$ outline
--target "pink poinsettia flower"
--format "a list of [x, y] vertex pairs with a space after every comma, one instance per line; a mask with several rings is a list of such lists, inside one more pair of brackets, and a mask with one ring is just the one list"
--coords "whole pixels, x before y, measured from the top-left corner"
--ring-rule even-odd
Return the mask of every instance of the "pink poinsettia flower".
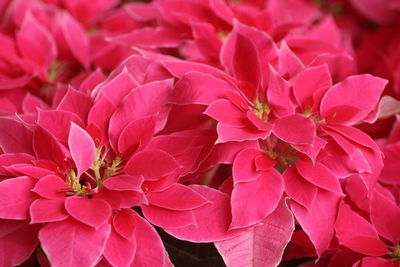
[[[237, 235], [244, 230], [229, 231], [231, 216], [228, 195], [206, 186], [187, 186], [177, 182], [181, 178], [190, 181], [188, 177], [197, 171], [212, 147], [215, 137], [207, 137], [209, 130], [184, 131], [155, 137], [168, 123], [168, 116], [171, 106], [167, 101], [172, 90], [171, 78], [142, 84], [125, 68], [114, 73], [92, 92], [92, 97], [86, 92], [91, 90], [83, 87], [79, 91], [71, 87], [57, 91], [52, 108], [37, 109], [34, 102], [28, 116], [17, 118], [1, 118], [1, 129], [12, 128], [17, 139], [10, 143], [8, 131], [1, 131], [0, 140], [5, 162], [3, 190], [7, 191], [10, 186], [21, 186], [21, 193], [26, 194], [25, 200], [12, 209], [7, 203], [14, 202], [10, 197], [2, 198], [4, 208], [1, 215], [2, 219], [28, 220], [32, 223], [42, 225], [38, 235], [24, 253], [25, 258], [30, 255], [32, 247], [40, 243], [51, 265], [60, 266], [71, 263], [89, 265], [101, 260], [117, 266], [126, 266], [135, 262], [146, 261], [139, 253], [145, 253], [145, 248], [136, 250], [140, 245], [137, 241], [143, 233], [127, 234], [120, 232], [116, 220], [128, 221], [131, 229], [138, 223], [147, 225], [147, 229], [151, 228], [148, 222], [129, 211], [130, 207], [139, 206], [148, 221], [163, 228], [174, 236], [198, 242], [221, 240]], [[150, 241], [160, 249], [154, 257], [154, 261], [165, 264], [169, 262], [158, 235]], [[61, 240], [68, 240], [72, 253], [67, 255], [55, 249]], [[89, 76], [80, 84], [90, 86], [92, 80], [103, 79], [98, 76]], [[130, 249], [130, 253], [120, 254], [114, 249], [120, 245]], [[225, 211], [213, 221], [209, 222], [208, 213]], [[81, 242], [89, 237], [96, 241], [87, 247]], [[88, 250], [88, 257], [84, 259], [77, 255], [84, 249]], [[64, 231], [69, 227], [75, 231], [76, 235]], [[12, 153], [23, 153], [29, 156], [13, 156]], [[214, 229], [210, 232], [210, 222]]]
[[[126, 266], [134, 262], [140, 262], [146, 259], [135, 259], [135, 250], [136, 242], [132, 234], [128, 236], [121, 236], [110, 230], [110, 226], [115, 227], [115, 212], [145, 203], [149, 203], [141, 188], [144, 177], [156, 188], [158, 178], [175, 175], [180, 166], [171, 155], [158, 148], [149, 149], [135, 153], [132, 157], [119, 159], [112, 151], [96, 146], [95, 140], [82, 128], [88, 117], [93, 118], [99, 115], [96, 110], [92, 112], [93, 100], [87, 95], [70, 87], [59, 102], [55, 110], [38, 110], [36, 127], [28, 127], [12, 118], [2, 118], [2, 127], [12, 127], [21, 141], [9, 143], [7, 131], [2, 131], [2, 150], [6, 153], [28, 153], [34, 156], [35, 164], [29, 163], [19, 164], [15, 162], [7, 170], [13, 175], [29, 175], [6, 179], [3, 184], [3, 190], [9, 191], [8, 186], [24, 185], [21, 192], [32, 192], [37, 199], [32, 199], [29, 193], [25, 200], [11, 211], [11, 206], [3, 202], [2, 218], [27, 219], [36, 224], [47, 224], [39, 231], [39, 240], [53, 266], [62, 266], [66, 264], [79, 264], [90, 265], [94, 263], [103, 255], [107, 261], [117, 266]], [[208, 203], [209, 201], [183, 185], [174, 185], [174, 179], [162, 187], [158, 186], [157, 192], [150, 194], [151, 206], [158, 215], [163, 214], [181, 216], [181, 220], [173, 220], [166, 222], [169, 228], [195, 223], [191, 210]], [[131, 133], [124, 137], [124, 143], [120, 142], [121, 154], [136, 144], [151, 138], [155, 130], [147, 127], [140, 133], [143, 137], [139, 138]], [[53, 245], [63, 240], [69, 240], [72, 251], [81, 251], [84, 247], [91, 251], [85, 259], [73, 253], [63, 254]], [[184, 196], [194, 200], [185, 204], [180, 202], [174, 203], [171, 199], [177, 192], [185, 192]], [[117, 255], [114, 247], [125, 244], [132, 248], [128, 254]], [[162, 245], [153, 245], [160, 248], [158, 262], [164, 262], [165, 254]], [[69, 130], [68, 134], [53, 125], [55, 119]], [[96, 241], [87, 247], [82, 241], [90, 236]], [[130, 212], [121, 212], [121, 220], [129, 220]], [[130, 228], [135, 228], [135, 221], [149, 224], [140, 219], [131, 221]], [[159, 169], [154, 172], [148, 162], [159, 165]], [[139, 123], [134, 127], [130, 127], [131, 131], [139, 130], [143, 123]], [[161, 244], [158, 236], [153, 234], [152, 242]], [[77, 234], [65, 232], [70, 226]], [[147, 211], [149, 217], [158, 217], [153, 215], [154, 210]], [[123, 173], [119, 174], [122, 160], [124, 161]], [[3, 201], [10, 203], [11, 198], [2, 198]], [[133, 143], [127, 144], [129, 137]], [[75, 242], [83, 247], [75, 247]], [[29, 189], [28, 181], [33, 184]], [[25, 215], [26, 207], [29, 212]], [[76, 236], [80, 241], [74, 240]]]
[[[2, 184], [2, 190], [9, 191], [9, 186], [21, 188], [21, 192], [28, 193], [23, 202], [10, 206], [13, 200], [5, 195], [1, 218], [30, 219], [31, 223], [38, 224], [47, 223], [39, 232], [39, 240], [51, 263], [55, 266], [63, 266], [70, 264], [78, 264], [91, 265], [99, 259], [108, 243], [115, 241], [115, 235], [110, 235], [110, 223], [113, 209], [129, 208], [147, 201], [140, 187], [143, 177], [114, 175], [117, 162], [101, 175], [108, 178], [103, 184], [100, 175], [101, 160], [91, 137], [80, 127], [72, 123], [68, 141], [71, 156], [78, 171], [70, 170], [66, 178], [61, 174], [69, 169], [63, 169], [64, 159], [68, 157], [62, 145], [48, 132], [39, 126], [31, 136], [35, 154], [37, 158], [36, 162], [42, 162], [40, 167], [27, 164], [9, 169], [10, 171], [26, 173], [34, 176], [24, 176], [6, 179]], [[119, 266], [125, 266], [134, 260], [134, 252], [121, 259], [116, 255], [106, 249], [104, 255], [110, 262], [119, 261]], [[87, 172], [90, 167], [94, 171], [96, 181], [90, 181], [89, 176], [84, 179], [78, 179], [83, 172]], [[69, 241], [69, 251], [59, 251], [55, 243]], [[119, 195], [121, 199], [111, 198], [112, 202], [108, 202], [109, 198], [102, 197], [104, 190], [108, 190], [110, 194]], [[87, 248], [86, 257], [80, 257], [70, 251], [82, 251]], [[135, 247], [135, 241], [130, 235], [125, 243]], [[90, 246], [85, 245], [84, 240], [90, 236], [93, 241]], [[48, 168], [52, 166], [57, 167], [54, 171], [44, 169], [40, 172], [43, 167]], [[51, 149], [46, 151], [45, 145], [50, 145]], [[120, 220], [129, 215], [124, 214]], [[113, 236], [113, 241], [107, 240]], [[165, 254], [161, 250], [161, 255]]]
[[[176, 183], [179, 179], [186, 180], [185, 176], [189, 176], [198, 170], [200, 165], [211, 149], [214, 139], [209, 140], [208, 131], [193, 130], [172, 133], [149, 138], [166, 126], [169, 127], [168, 116], [171, 106], [168, 102], [172, 89], [171, 79], [156, 81], [137, 86], [143, 80], [133, 71], [136, 66], [130, 63], [140, 60], [144, 63], [143, 59], [132, 57], [123, 63], [125, 67], [117, 70], [111, 75], [112, 79], [96, 91], [98, 104], [108, 99], [116, 103], [121, 102], [110, 118], [108, 133], [102, 133], [109, 136], [111, 146], [123, 156], [131, 155], [124, 168], [125, 172], [132, 175], [141, 174], [144, 178], [143, 188], [145, 189], [149, 204], [141, 206], [144, 215], [150, 222], [163, 228], [173, 235], [177, 235], [188, 240], [206, 240], [210, 241], [223, 239], [235, 235], [239, 231], [228, 233], [230, 218], [229, 210], [215, 220], [212, 224], [215, 228], [214, 233], [208, 233], [210, 223], [205, 215], [205, 210], [219, 210], [226, 206], [226, 196], [206, 187], [187, 187]], [[89, 114], [89, 120], [93, 120], [93, 125], [103, 125], [103, 122], [97, 121], [99, 117]], [[137, 133], [141, 133], [142, 139], [136, 139]], [[158, 166], [157, 170], [152, 168], [153, 164]], [[131, 91], [132, 86], [137, 87]], [[127, 96], [125, 92], [130, 92]], [[102, 119], [106, 119], [103, 114]]]
[[[377, 180], [382, 164], [381, 154], [377, 145], [367, 135], [351, 126], [361, 120], [372, 121], [376, 115], [378, 100], [386, 84], [385, 80], [368, 75], [352, 76], [333, 86], [330, 72], [326, 65], [305, 68], [292, 51], [283, 43], [279, 50], [270, 38], [263, 33], [252, 28], [237, 23], [234, 31], [225, 42], [221, 54], [222, 63], [231, 77], [210, 68], [192, 64], [164, 61], [164, 66], [175, 76], [180, 78], [174, 89], [173, 103], [183, 105], [192, 104], [209, 105], [204, 113], [217, 121], [218, 143], [232, 143], [249, 140], [260, 141], [259, 147], [254, 150], [245, 150], [237, 155], [233, 165], [233, 189], [231, 197], [233, 219], [232, 226], [243, 227], [256, 224], [268, 215], [279, 201], [282, 191], [282, 186], [266, 186], [263, 191], [272, 191], [277, 197], [263, 201], [257, 198], [243, 202], [244, 197], [237, 197], [243, 192], [242, 187], [249, 187], [248, 192], [258, 192], [261, 183], [267, 183], [267, 179], [262, 179], [262, 174], [265, 170], [258, 166], [264, 160], [275, 175], [267, 174], [268, 178], [275, 177], [278, 184], [284, 181], [285, 193], [292, 198], [291, 208], [300, 225], [310, 238], [319, 256], [328, 249], [334, 236], [333, 228], [343, 192], [339, 178], [348, 178], [354, 175], [364, 182], [368, 191]], [[238, 176], [239, 169], [249, 170], [242, 182]], [[246, 151], [253, 154], [244, 160], [239, 156]], [[321, 213], [325, 214], [323, 220], [315, 220]], [[189, 72], [182, 72], [183, 66], [189, 67]], [[235, 217], [241, 218], [242, 222], [237, 223]], [[217, 88], [213, 92], [206, 88]], [[258, 155], [261, 159], [252, 161]], [[194, 82], [202, 77], [200, 83]], [[278, 174], [277, 169], [284, 175]]]

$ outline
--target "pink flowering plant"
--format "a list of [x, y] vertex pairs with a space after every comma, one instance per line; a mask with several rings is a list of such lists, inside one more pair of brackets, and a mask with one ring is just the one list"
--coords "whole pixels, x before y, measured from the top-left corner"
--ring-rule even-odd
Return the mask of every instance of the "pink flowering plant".
[[356, 0], [178, 0], [129, 1], [117, 0], [0, 0], [0, 267], [23, 266], [85, 267], [226, 266], [230, 267], [273, 266], [313, 266], [400, 267], [400, 163], [400, 89], [399, 46], [400, 1]]

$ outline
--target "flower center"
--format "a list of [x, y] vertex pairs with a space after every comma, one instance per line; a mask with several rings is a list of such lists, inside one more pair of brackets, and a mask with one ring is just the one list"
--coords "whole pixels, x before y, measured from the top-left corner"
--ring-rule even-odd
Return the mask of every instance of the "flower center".
[[268, 121], [268, 115], [270, 112], [271, 111], [269, 106], [268, 103], [262, 103], [257, 99], [253, 101], [254, 106], [253, 111], [257, 116], [259, 118], [263, 121], [266, 122]]
[[278, 139], [275, 139], [274, 145], [270, 136], [265, 140], [266, 146], [266, 152], [269, 157], [276, 160], [276, 165], [273, 167], [276, 169], [281, 173], [283, 173], [288, 167], [293, 166], [297, 163], [295, 162], [301, 159], [298, 156], [298, 152], [288, 144]]
[[75, 171], [71, 170], [67, 178], [67, 185], [72, 189], [68, 193], [68, 195], [91, 196], [95, 189], [96, 191], [102, 187], [104, 180], [110, 177], [117, 175], [120, 169], [121, 159], [117, 157], [110, 162], [105, 160], [105, 158], [101, 156], [101, 148], [97, 148], [96, 154], [96, 158], [89, 170], [87, 171], [80, 177], [77, 176]]
[[400, 246], [398, 245], [393, 248], [393, 252], [390, 254], [394, 261], [400, 261]]
[[67, 184], [72, 190], [67, 192], [67, 196], [72, 195], [83, 196], [87, 196], [89, 195], [88, 186], [86, 185], [82, 185], [81, 182], [82, 182], [76, 174], [74, 170], [71, 170], [67, 178]]
[[121, 158], [117, 157], [111, 161], [111, 165], [110, 163], [105, 161], [105, 159], [101, 157], [101, 148], [97, 148], [96, 154], [96, 158], [94, 162], [91, 167], [91, 170], [93, 170], [95, 176], [94, 179], [96, 181], [97, 185], [98, 188], [102, 187], [103, 183], [104, 180], [112, 176], [116, 175], [120, 168], [118, 168], [121, 162]]

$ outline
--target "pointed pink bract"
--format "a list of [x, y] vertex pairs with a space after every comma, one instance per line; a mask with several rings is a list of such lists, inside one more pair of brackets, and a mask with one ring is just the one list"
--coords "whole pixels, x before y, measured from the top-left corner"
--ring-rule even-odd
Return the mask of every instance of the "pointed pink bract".
[[135, 256], [136, 248], [136, 242], [135, 238], [128, 240], [122, 237], [112, 229], [110, 235], [107, 240], [107, 241], [103, 255], [112, 266], [119, 267], [123, 267], [130, 266]]
[[377, 234], [375, 230], [370, 223], [365, 220], [364, 218], [352, 211], [350, 207], [346, 203], [342, 201], [341, 205], [340, 205], [337, 219], [335, 225], [335, 230], [340, 244], [346, 246], [355, 251], [371, 256], [382, 256], [388, 252], [388, 251], [384, 243], [379, 239]]
[[114, 216], [113, 221], [113, 227], [118, 234], [122, 237], [128, 240], [131, 240], [134, 236], [136, 221], [137, 216], [133, 210], [129, 209], [121, 209], [121, 210], [117, 212]]
[[110, 225], [106, 224], [96, 230], [73, 219], [69, 219], [59, 222], [49, 223], [40, 230], [39, 235], [41, 246], [46, 254], [52, 266], [56, 267], [75, 266], [93, 266], [99, 259], [104, 250], [107, 239], [110, 233]]
[[279, 119], [274, 123], [273, 133], [278, 137], [284, 141], [288, 143], [299, 144], [312, 144], [316, 137], [316, 127], [313, 121], [309, 118], [299, 114], [294, 114]]
[[147, 194], [150, 203], [157, 206], [170, 209], [179, 211], [188, 210], [194, 209], [202, 206], [210, 202], [200, 194], [193, 190], [189, 187], [179, 184], [175, 184], [162, 191], [158, 192], [151, 192]]
[[366, 74], [364, 75], [351, 76], [341, 82], [335, 85], [328, 90], [321, 101], [320, 112], [322, 117], [327, 118], [329, 121], [344, 124], [351, 124], [363, 119], [372, 111], [377, 104], [380, 96], [388, 81], [386, 80]]
[[280, 262], [282, 258], [284, 250], [289, 241], [294, 229], [294, 220], [293, 215], [282, 200], [276, 209], [259, 224], [253, 227], [236, 237], [223, 241], [215, 242], [216, 247], [223, 258], [227, 266], [241, 266], [245, 267], [256, 266], [277, 266]]
[[18, 177], [4, 180], [0, 184], [0, 217], [4, 219], [15, 219], [20, 220], [29, 218], [29, 208], [31, 204], [36, 198], [35, 194], [31, 191], [37, 181], [35, 178], [27, 177]]
[[65, 208], [69, 214], [77, 220], [87, 225], [98, 229], [108, 221], [111, 215], [111, 208], [109, 204], [105, 201], [101, 199], [88, 199], [81, 197], [76, 196], [72, 196], [65, 200]]
[[[125, 166], [125, 170], [128, 174], [135, 175], [142, 175], [145, 179], [149, 179], [154, 180], [170, 174], [178, 168], [180, 167], [177, 161], [169, 154], [161, 150], [157, 150], [147, 150], [139, 152], [133, 155], [129, 160]], [[156, 168], [153, 166], [157, 166]]]
[[71, 155], [76, 165], [78, 172], [78, 177], [84, 172], [91, 167], [96, 158], [96, 148], [93, 140], [89, 134], [84, 130], [75, 124], [71, 122], [71, 126], [68, 139], [68, 144], [70, 149]]
[[242, 228], [254, 225], [263, 219], [275, 209], [281, 199], [284, 187], [281, 175], [273, 168], [268, 171], [261, 172], [255, 180], [248, 182], [242, 182], [235, 184], [232, 194], [231, 200], [232, 210], [232, 217], [233, 217], [230, 229]]
[[64, 199], [50, 199], [52, 200], [44, 199], [36, 199], [30, 207], [30, 211], [31, 223], [43, 223], [59, 221], [66, 219], [70, 215], [66, 211], [64, 207]]

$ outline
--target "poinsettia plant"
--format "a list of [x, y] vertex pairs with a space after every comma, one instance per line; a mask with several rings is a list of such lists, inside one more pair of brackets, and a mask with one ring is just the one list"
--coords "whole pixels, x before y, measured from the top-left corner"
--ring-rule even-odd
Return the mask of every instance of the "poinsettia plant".
[[400, 148], [399, 50], [400, 1], [354, 0], [155, 0], [151, 1], [93, 0], [0, 0], [0, 267], [21, 266], [100, 266], [227, 266], [231, 267], [264, 266], [400, 266], [400, 179], [398, 159]]

